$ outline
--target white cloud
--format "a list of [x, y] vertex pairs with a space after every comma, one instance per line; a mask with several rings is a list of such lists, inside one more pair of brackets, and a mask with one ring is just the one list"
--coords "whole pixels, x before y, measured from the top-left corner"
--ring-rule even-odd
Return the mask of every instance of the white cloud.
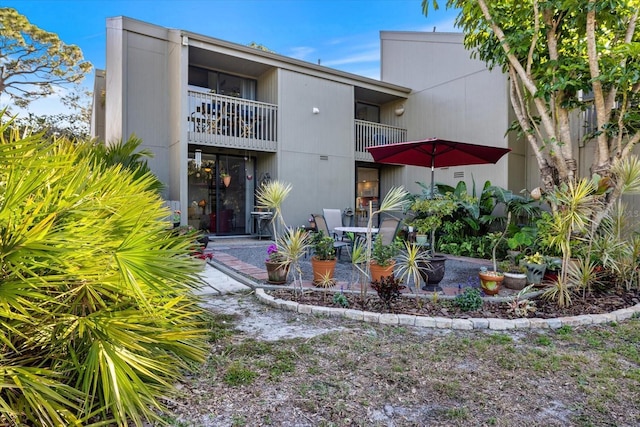
[[313, 53], [317, 50], [316, 49], [312, 47], [306, 46], [300, 46], [298, 47], [293, 47], [288, 55], [289, 56], [296, 59], [304, 60], [308, 60], [307, 58]]
[[330, 60], [323, 62], [323, 65], [333, 67], [341, 65], [358, 63], [375, 62], [379, 62], [380, 58], [379, 51], [375, 50], [377, 51], [363, 52], [353, 55], [349, 55], [341, 58]]

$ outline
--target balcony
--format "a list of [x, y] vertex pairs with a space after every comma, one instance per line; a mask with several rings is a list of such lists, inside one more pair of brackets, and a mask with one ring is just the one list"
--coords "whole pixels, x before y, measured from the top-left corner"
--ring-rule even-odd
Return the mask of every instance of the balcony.
[[371, 154], [367, 151], [367, 147], [394, 143], [406, 141], [406, 129], [391, 126], [377, 123], [360, 120], [355, 120], [355, 159], [358, 161], [365, 161], [374, 162]]
[[198, 144], [219, 147], [272, 152], [277, 151], [277, 105], [254, 101], [233, 97], [195, 91], [188, 91], [188, 142]]

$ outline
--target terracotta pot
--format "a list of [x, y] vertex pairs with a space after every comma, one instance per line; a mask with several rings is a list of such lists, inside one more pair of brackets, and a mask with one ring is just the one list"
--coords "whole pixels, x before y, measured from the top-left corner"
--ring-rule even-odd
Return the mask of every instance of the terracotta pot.
[[523, 290], [527, 283], [527, 278], [526, 274], [522, 273], [514, 273], [504, 272], [504, 279], [503, 283], [506, 288], [517, 290]]
[[395, 261], [392, 261], [391, 264], [385, 267], [381, 266], [376, 263], [372, 261], [370, 264], [370, 268], [371, 282], [377, 281], [381, 280], [382, 277], [393, 276], [394, 272]]
[[488, 271], [486, 272], [479, 272], [479, 276], [482, 288], [484, 293], [488, 295], [497, 295], [500, 289], [501, 284], [504, 279], [504, 275], [500, 274], [495, 274], [495, 272]]
[[227, 187], [230, 185], [231, 177], [230, 175], [227, 175], [222, 178], [222, 179], [224, 186]]
[[269, 262], [265, 262], [265, 266], [268, 274], [267, 282], [273, 284], [282, 284], [286, 283], [289, 270], [289, 265], [282, 266], [282, 264]]
[[311, 262], [313, 273], [313, 283], [317, 284], [321, 283], [328, 274], [328, 277], [333, 278], [337, 259], [335, 258], [331, 260], [320, 260], [313, 256], [311, 258]]

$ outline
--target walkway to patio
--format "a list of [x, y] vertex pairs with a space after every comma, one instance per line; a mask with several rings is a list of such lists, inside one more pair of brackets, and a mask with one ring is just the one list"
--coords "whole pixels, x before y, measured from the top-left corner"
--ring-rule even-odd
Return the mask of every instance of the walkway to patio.
[[[258, 286], [270, 286], [267, 282], [267, 273], [265, 269], [264, 262], [267, 256], [267, 248], [273, 242], [266, 240], [259, 240], [250, 237], [222, 238], [213, 236], [206, 250], [212, 252], [214, 257], [213, 262], [221, 264], [231, 270], [252, 281]], [[443, 280], [439, 284], [443, 295], [452, 296], [462, 292], [465, 287], [472, 287], [479, 288], [478, 270], [483, 266], [490, 267], [490, 261], [447, 255], [446, 272]], [[356, 275], [352, 266], [345, 255], [336, 265], [335, 277], [337, 282], [333, 289], [348, 289], [357, 290]], [[309, 257], [302, 259], [301, 267], [303, 274], [303, 288], [316, 288], [311, 281], [312, 273]], [[507, 296], [517, 292], [507, 289], [502, 289], [499, 296]], [[406, 288], [404, 292], [413, 292], [413, 289]], [[289, 284], [293, 281], [289, 275]]]

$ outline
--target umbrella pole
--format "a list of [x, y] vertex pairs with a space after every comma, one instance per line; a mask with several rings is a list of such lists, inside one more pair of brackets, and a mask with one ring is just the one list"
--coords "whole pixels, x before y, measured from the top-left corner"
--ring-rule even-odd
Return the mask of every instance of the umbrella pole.
[[[431, 160], [431, 189], [430, 198], [433, 199], [434, 193], [434, 177], [435, 155], [435, 146], [434, 144]], [[432, 229], [431, 232], [430, 252], [432, 257], [435, 253], [435, 247], [434, 249], [435, 241], [435, 229]]]
[[432, 163], [431, 170], [431, 189], [430, 198], [433, 198], [434, 192], [434, 167]]

